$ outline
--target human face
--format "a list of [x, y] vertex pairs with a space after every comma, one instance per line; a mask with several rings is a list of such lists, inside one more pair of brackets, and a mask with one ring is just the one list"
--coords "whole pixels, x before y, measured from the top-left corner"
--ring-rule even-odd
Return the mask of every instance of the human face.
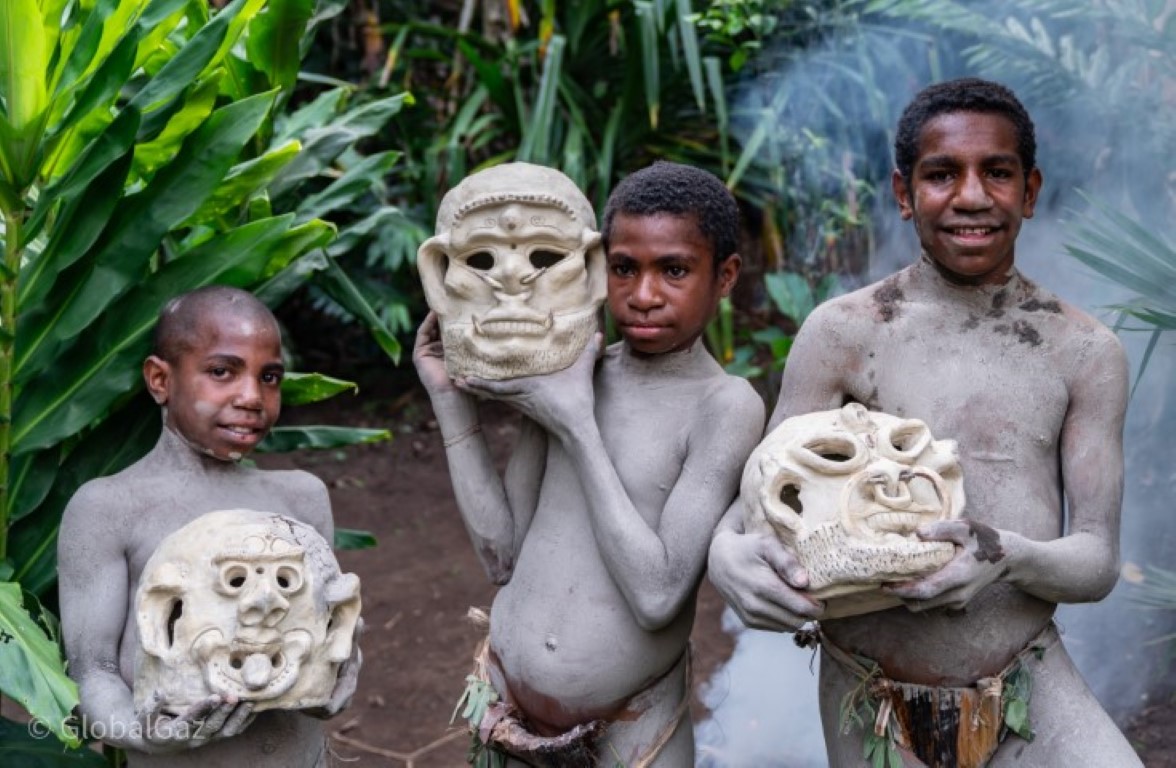
[[899, 172], [893, 172], [892, 183], [903, 220], [912, 220], [922, 248], [948, 279], [965, 284], [998, 284], [1004, 281], [1014, 261], [1014, 246], [1023, 219], [1032, 217], [1043, 178], [1037, 168], [1026, 174], [1017, 151], [1017, 139], [1014, 124], [1003, 115], [971, 112], [951, 112], [934, 117], [922, 128], [909, 188]]
[[151, 355], [144, 364], [144, 374], [153, 397], [167, 409], [167, 425], [198, 450], [221, 460], [238, 460], [257, 446], [277, 420], [280, 412], [280, 389], [283, 373], [279, 331], [268, 319], [227, 314], [218, 318], [205, 320], [197, 336], [199, 341], [173, 364]]
[[621, 335], [636, 354], [651, 355], [687, 349], [698, 338], [713, 315], [720, 298], [729, 294], [739, 273], [740, 256], [732, 254], [721, 263], [716, 274], [712, 248], [692, 217], [661, 214], [650, 216], [618, 214], [613, 219], [607, 260], [608, 272], [608, 306]]

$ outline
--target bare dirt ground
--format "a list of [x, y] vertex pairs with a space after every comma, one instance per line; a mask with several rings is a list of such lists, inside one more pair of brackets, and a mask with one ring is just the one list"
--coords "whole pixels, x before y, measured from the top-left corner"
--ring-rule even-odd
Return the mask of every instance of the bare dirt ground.
[[[358, 691], [350, 708], [330, 722], [337, 765], [450, 768], [463, 765], [468, 739], [463, 730], [449, 721], [480, 635], [466, 617], [469, 606], [488, 608], [495, 592], [473, 554], [454, 502], [440, 438], [424, 393], [402, 381], [366, 384], [360, 396], [345, 395], [315, 406], [287, 409], [282, 423], [329, 423], [392, 429], [393, 442], [342, 449], [258, 457], [262, 467], [303, 467], [328, 483], [337, 526], [372, 531], [380, 542], [376, 549], [340, 552], [342, 568], [358, 574], [362, 580], [366, 631], [361, 644], [365, 659]], [[1176, 702], [1168, 699], [1140, 712], [1127, 732], [1149, 768], [1176, 767]], [[720, 629], [721, 599], [704, 581], [694, 633], [696, 690], [731, 653], [734, 641]], [[492, 405], [483, 408], [484, 431], [497, 460], [503, 464], [518, 429], [508, 409]], [[707, 714], [697, 696], [692, 710], [696, 721]], [[779, 768], [788, 766], [783, 756]]]

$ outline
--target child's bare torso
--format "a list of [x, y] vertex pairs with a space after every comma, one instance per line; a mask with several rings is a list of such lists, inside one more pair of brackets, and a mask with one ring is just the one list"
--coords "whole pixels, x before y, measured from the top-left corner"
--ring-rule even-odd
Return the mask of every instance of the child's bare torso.
[[[491, 617], [491, 644], [508, 682], [512, 699], [539, 725], [562, 730], [592, 719], [624, 717], [624, 703], [673, 668], [686, 649], [694, 614], [693, 598], [667, 626], [652, 632], [642, 629], [602, 559], [588, 507], [575, 467], [558, 441], [550, 439], [538, 506], [525, 538], [511, 579], [496, 596]], [[705, 351], [684, 370], [622, 356], [616, 346], [608, 351], [595, 376], [595, 414], [607, 452], [632, 502], [646, 523], [656, 530], [662, 512], [682, 470], [698, 411], [696, 407], [726, 375]]]
[[[129, 688], [133, 689], [138, 637], [134, 599], [145, 564], [166, 536], [196, 518], [213, 510], [241, 508], [278, 512], [322, 528], [323, 519], [307, 519], [309, 506], [296, 503], [300, 495], [310, 497], [321, 485], [303, 472], [263, 471], [236, 464], [205, 462], [212, 472], [178, 471], [166, 455], [187, 448], [171, 444], [177, 439], [166, 431], [159, 447], [141, 461], [114, 477], [96, 481], [106, 495], [107, 509], [117, 509], [117, 520], [108, 520], [107, 525], [126, 531], [125, 548], [128, 581], [126, 619], [119, 650], [119, 673]], [[243, 733], [231, 739], [209, 742], [192, 751], [154, 755], [133, 752], [129, 756], [130, 767], [153, 766], [214, 768], [311, 766], [326, 765], [326, 732], [321, 721], [297, 712], [272, 711], [261, 713]]]
[[[838, 328], [836, 358], [853, 361], [844, 375], [846, 394], [870, 408], [926, 421], [935, 436], [957, 440], [967, 496], [966, 517], [994, 528], [1015, 531], [1032, 540], [1053, 540], [1064, 533], [1060, 441], [1070, 402], [1071, 381], [1113, 338], [1103, 326], [1020, 277], [1015, 277], [1005, 286], [957, 290], [932, 274], [930, 265], [922, 262], [878, 284], [841, 299], [828, 327]], [[833, 641], [876, 660], [896, 679], [932, 685], [967, 685], [996, 673], [1046, 625], [1057, 606], [1001, 581], [983, 590], [962, 610], [938, 609], [916, 614], [903, 608], [821, 623]]]

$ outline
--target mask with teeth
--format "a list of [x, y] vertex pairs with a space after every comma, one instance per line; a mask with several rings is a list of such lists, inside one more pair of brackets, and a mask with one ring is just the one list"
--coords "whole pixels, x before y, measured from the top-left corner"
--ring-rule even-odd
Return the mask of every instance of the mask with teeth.
[[418, 266], [428, 305], [438, 314], [449, 377], [472, 376], [494, 380], [557, 372], [574, 362], [597, 328], [596, 314], [606, 295], [606, 275], [603, 250], [591, 205], [571, 180], [555, 169], [523, 163], [509, 163], [470, 175], [444, 196], [437, 215], [436, 235], [423, 243], [418, 252]]
[[896, 605], [898, 601], [876, 591], [880, 584], [925, 575], [945, 565], [955, 552], [950, 542], [924, 542], [913, 533], [917, 527], [935, 521], [960, 517], [965, 503], [961, 470], [954, 440], [935, 440], [923, 422], [870, 411], [855, 403], [843, 408], [788, 418], [769, 434], [751, 455], [744, 471], [741, 488], [747, 529], [771, 529], [794, 554], [810, 574], [809, 593], [820, 599], [854, 597], [827, 603], [826, 618], [848, 615]]
[[311, 526], [274, 513], [237, 509], [209, 512], [167, 536], [145, 565], [135, 601], [140, 647], [137, 655], [134, 689], [135, 705], [139, 712], [159, 708], [172, 715], [214, 693], [254, 703], [254, 711], [319, 707], [329, 702], [340, 664], [350, 656], [360, 609], [359, 579], [353, 574], [343, 574], [327, 542]]

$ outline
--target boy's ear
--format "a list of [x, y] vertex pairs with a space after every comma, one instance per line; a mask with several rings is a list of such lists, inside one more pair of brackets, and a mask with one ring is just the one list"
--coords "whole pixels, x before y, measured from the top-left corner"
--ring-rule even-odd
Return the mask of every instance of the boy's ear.
[[900, 171], [897, 169], [893, 170], [891, 179], [893, 192], [897, 201], [902, 220], [910, 220], [913, 216], [913, 206], [911, 198], [910, 190]]
[[723, 260], [718, 266], [718, 278], [720, 293], [720, 297], [727, 297], [733, 289], [737, 281], [741, 268], [741, 256], [737, 253], [732, 253]]
[[1027, 219], [1033, 217], [1038, 196], [1043, 183], [1043, 177], [1041, 172], [1038, 168], [1034, 168], [1026, 177], [1026, 184], [1025, 197], [1023, 203], [1022, 216]]
[[168, 397], [168, 388], [171, 372], [169, 363], [154, 355], [150, 355], [143, 361], [143, 376], [148, 391], [157, 404], [166, 406]]

